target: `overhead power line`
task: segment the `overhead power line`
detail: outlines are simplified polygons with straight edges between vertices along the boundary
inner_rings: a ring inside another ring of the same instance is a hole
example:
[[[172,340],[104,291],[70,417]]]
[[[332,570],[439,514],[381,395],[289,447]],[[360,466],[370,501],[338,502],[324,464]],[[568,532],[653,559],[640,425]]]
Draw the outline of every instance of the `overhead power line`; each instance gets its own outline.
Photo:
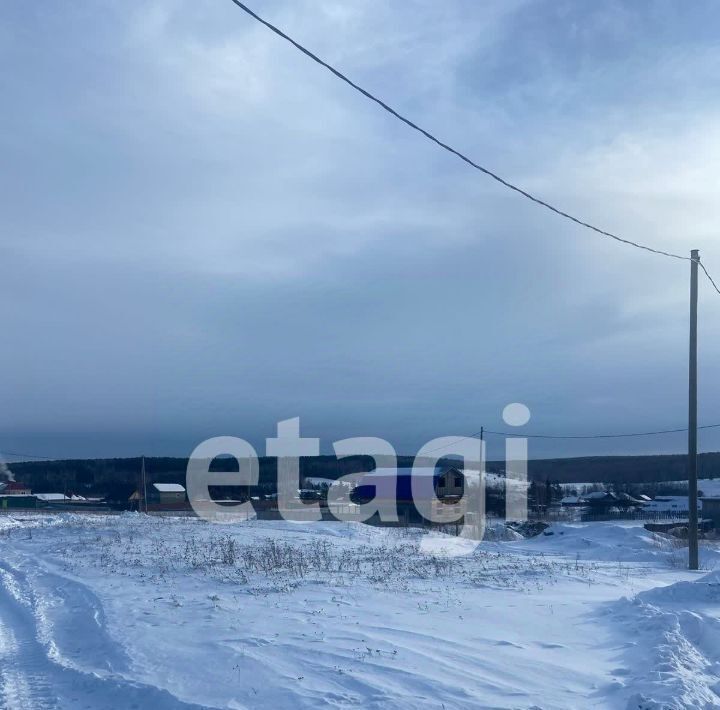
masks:
[[[396,118],[437,145],[504,186],[554,213],[579,225],[618,242],[653,253],[680,260],[691,260],[688,257],[658,249],[623,238],[611,232],[601,229],[558,208],[499,176],[499,175],[477,163],[467,156],[441,140],[403,115],[379,98],[359,85],[274,25],[264,19],[239,0],[231,0],[236,6],[277,35],[291,44],[301,52]]]
[[[516,437],[534,439],[575,440],[606,439],[626,438],[688,432],[688,428],[680,428],[628,433],[596,434],[579,435],[561,434],[544,434],[524,433],[520,431],[496,431],[483,428],[482,430],[465,436],[459,437],[452,443],[430,450],[426,454],[443,449],[465,440],[473,438],[478,438],[483,434],[510,437]],[[5,451],[0,451],[0,456],[8,456],[58,461],[57,457],[50,457],[42,455]],[[698,426],[698,430],[720,428],[720,423]]]
[[[697,301],[698,289],[698,266],[700,266],[715,290],[720,295],[720,289],[704,265],[700,263],[698,250],[694,249],[689,257],[655,248],[621,237],[574,216],[535,196],[474,161],[401,114],[389,105],[356,83],[278,28],[259,16],[240,0],[231,0],[234,4],[255,20],[292,45],[298,50],[394,117],[438,146],[507,188],[563,218],[603,236],[624,244],[652,253],[675,259],[691,262],[689,370],[689,402],[688,429],[669,430],[634,434],[573,436],[529,435],[535,438],[560,439],[602,439],[635,436],[643,436],[684,431],[688,431],[688,460],[690,513],[688,529],[689,549],[689,569],[698,570],[697,479]],[[487,432],[492,434],[508,435],[500,432]],[[719,425],[709,425],[701,428],[711,428]]]
[[[41,455],[33,454],[20,453],[16,452],[4,451],[0,451],[0,456],[8,456],[26,458],[40,459],[49,460],[56,460],[56,458]]]
[[[626,433],[602,434],[578,435],[558,435],[536,434],[525,434],[517,432],[513,432],[493,431],[485,429],[483,433],[492,435],[543,439],[562,439],[564,440],[577,439],[585,440],[590,439],[608,439],[638,437],[660,435],[674,433],[687,432],[689,428],[678,428],[653,431]],[[720,428],[720,424],[712,424],[697,427],[700,429]]]
[[[675,433],[688,432],[688,428],[681,428],[639,432],[604,434],[572,435],[559,435],[524,433],[520,431],[494,431],[483,428],[482,430],[459,438],[453,442],[425,452],[427,454],[448,448],[453,445],[462,441],[473,438],[478,438],[484,434],[509,437],[516,437],[532,439],[575,440],[610,439],[638,437],[659,435]],[[697,429],[705,429],[720,428],[720,423],[701,426]]]
[[[720,289],[702,262],[698,260],[699,265],[705,274],[715,290],[720,294]]]

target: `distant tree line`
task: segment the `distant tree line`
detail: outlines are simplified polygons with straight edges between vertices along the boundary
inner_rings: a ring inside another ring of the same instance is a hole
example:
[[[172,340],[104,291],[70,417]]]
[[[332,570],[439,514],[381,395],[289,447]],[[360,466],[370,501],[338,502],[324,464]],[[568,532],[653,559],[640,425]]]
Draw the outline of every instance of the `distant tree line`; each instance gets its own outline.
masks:
[[[678,488],[661,485],[666,482],[681,481],[687,478],[686,457],[679,455],[654,456],[608,456],[556,459],[531,460],[528,465],[529,478],[539,485],[531,490],[536,500],[560,497],[560,484],[577,483],[603,483],[611,490],[636,495],[639,491],[651,495],[669,495]],[[137,484],[141,466],[141,458],[115,458],[22,462],[10,466],[17,479],[27,484],[36,492],[63,492],[104,496],[111,487],[121,484],[129,487]],[[333,479],[347,474],[370,470],[374,466],[371,457],[350,457],[339,460],[333,456],[303,457],[300,462],[300,476]],[[155,457],[146,459],[147,482],[185,482],[186,458]],[[276,478],[276,459],[262,456],[259,460],[259,491],[273,491]],[[720,475],[720,453],[706,453],[699,456],[699,478],[713,478]],[[213,463],[213,469],[220,471],[237,471],[237,461],[229,458],[218,458]],[[487,471],[504,472],[505,462],[487,462]],[[413,462],[413,456],[398,456],[398,467],[410,467]],[[448,459],[444,463],[448,465],[458,464]]]

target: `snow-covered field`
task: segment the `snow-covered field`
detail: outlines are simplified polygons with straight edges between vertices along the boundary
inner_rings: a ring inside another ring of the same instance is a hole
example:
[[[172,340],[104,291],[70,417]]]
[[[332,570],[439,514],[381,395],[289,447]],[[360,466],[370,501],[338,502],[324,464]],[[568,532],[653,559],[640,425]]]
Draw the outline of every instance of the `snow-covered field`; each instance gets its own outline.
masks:
[[[15,515],[0,516],[0,707],[9,709],[58,708],[307,708],[328,707],[409,708],[715,708],[720,700],[720,575],[713,570],[720,555],[714,548],[703,548],[703,573],[684,571],[684,549],[633,524],[554,525],[551,536],[484,543],[469,555],[453,558],[419,552],[420,531],[371,528],[360,524],[255,522],[220,527],[196,519],[122,515]]]

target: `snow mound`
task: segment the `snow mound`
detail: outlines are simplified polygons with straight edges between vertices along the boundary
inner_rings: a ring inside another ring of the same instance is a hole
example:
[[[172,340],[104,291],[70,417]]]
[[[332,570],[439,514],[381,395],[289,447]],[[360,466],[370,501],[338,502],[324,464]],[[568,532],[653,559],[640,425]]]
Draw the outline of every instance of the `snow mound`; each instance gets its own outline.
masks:
[[[627,645],[623,657],[624,665],[632,670],[626,676],[633,679],[629,690],[634,691],[627,701],[626,710],[683,710],[687,708],[709,709],[720,707],[720,622],[713,613],[720,599],[720,572],[715,571],[694,580],[685,580],[640,592],[631,600],[625,598],[611,605],[609,613],[624,635],[631,634],[633,641]]]
[[[638,594],[636,599],[649,604],[692,604],[696,603],[705,604],[720,604],[720,570],[715,570],[695,581],[680,581],[664,587],[657,587]]]
[[[526,539],[520,533],[512,529],[501,523],[496,523],[494,524],[489,524],[486,526],[483,539],[488,542],[505,541],[517,541]]]
[[[664,702],[659,702],[640,693],[637,693],[630,697],[626,706],[626,710],[669,710],[669,706]]]
[[[609,561],[657,562],[675,551],[667,539],[645,530],[641,524],[589,523],[587,524],[553,524],[542,534],[527,541],[528,546],[542,548],[543,551],[575,556],[580,559]]]

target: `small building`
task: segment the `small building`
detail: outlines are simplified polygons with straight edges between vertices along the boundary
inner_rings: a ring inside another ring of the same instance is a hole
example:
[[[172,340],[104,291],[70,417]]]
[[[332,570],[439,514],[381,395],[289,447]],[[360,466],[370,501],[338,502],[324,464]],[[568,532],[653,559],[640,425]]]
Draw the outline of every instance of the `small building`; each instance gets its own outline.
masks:
[[[41,501],[45,503],[53,503],[64,502],[72,498],[63,493],[38,493],[34,495]]]
[[[713,527],[717,529],[720,528],[720,497],[715,496],[713,497],[704,497],[700,499],[702,508],[702,519],[706,519],[711,521]]]
[[[104,499],[104,503],[113,510],[137,510],[137,504],[131,501],[131,497],[135,494],[136,490],[134,485],[127,483],[113,483],[108,488]]]
[[[653,500],[647,503],[643,506],[643,510],[646,512],[670,515],[670,514],[689,515],[689,500],[688,496],[656,496]],[[700,509],[700,503],[698,500],[698,509]]]
[[[615,494],[617,498],[621,505],[629,507],[641,507],[646,501],[639,499],[641,498],[634,497],[627,493],[622,492]]]
[[[644,524],[645,529],[651,532],[656,532],[668,534],[680,537],[687,538],[687,533],[689,525],[688,521],[684,520],[671,520],[673,521],[653,522],[649,522]],[[711,520],[702,517],[698,521],[698,529],[700,533],[705,533],[711,530],[714,526]]]
[[[563,505],[581,505],[586,506],[593,511],[608,511],[615,508],[621,509],[638,508],[642,506],[642,501],[633,497],[626,493],[616,493],[604,491],[595,491],[579,497],[577,502],[566,502],[567,498],[563,500]]]
[[[181,484],[173,483],[154,483],[149,487],[147,495],[148,504],[165,506],[181,504],[185,503],[186,493],[185,489]]]
[[[418,496],[427,499],[436,496],[442,499],[462,496],[464,489],[464,474],[460,469],[452,468],[439,472],[435,468],[423,467],[421,468],[379,468],[363,475],[353,492],[353,497],[359,500],[370,500],[374,498],[411,502]]]
[[[597,512],[604,512],[619,505],[619,500],[617,496],[611,492],[601,491],[595,491],[582,496],[585,504],[591,510]]]
[[[437,481],[436,493],[439,498],[451,498],[463,496],[465,477],[463,471],[456,468],[451,468],[442,472]]]
[[[80,509],[93,509],[106,506],[102,498],[90,498],[70,493],[51,493],[37,493],[33,495],[43,504],[51,508]]]
[[[433,516],[436,520],[446,516],[454,520],[461,513],[464,502],[460,503],[464,490],[465,477],[462,469],[450,468],[441,471],[431,467],[419,468],[379,468],[361,476],[350,497],[351,503],[360,503],[375,500],[381,508],[388,507],[389,511],[396,512],[400,519],[406,523],[419,523],[424,521],[417,508],[416,503],[429,502],[433,507]]]
[[[298,489],[298,499],[305,501],[319,501],[323,500],[323,492],[319,490],[313,489]]]
[[[17,481],[8,481],[3,484],[0,484],[0,494],[4,496],[9,495],[30,496],[32,492],[29,486]]]
[[[40,507],[46,504],[40,502],[37,497],[32,495],[12,494],[5,495],[0,493],[0,510],[15,509],[34,509]]]

